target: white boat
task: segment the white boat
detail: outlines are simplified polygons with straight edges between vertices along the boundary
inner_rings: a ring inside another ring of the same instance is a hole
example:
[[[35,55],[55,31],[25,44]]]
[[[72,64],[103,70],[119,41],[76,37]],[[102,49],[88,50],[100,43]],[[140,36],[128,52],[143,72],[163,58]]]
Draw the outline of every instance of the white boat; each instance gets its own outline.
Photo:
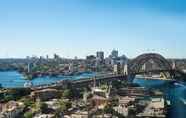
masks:
[[[25,89],[26,88],[28,88],[33,86],[33,83],[30,81],[26,82],[24,84]]]

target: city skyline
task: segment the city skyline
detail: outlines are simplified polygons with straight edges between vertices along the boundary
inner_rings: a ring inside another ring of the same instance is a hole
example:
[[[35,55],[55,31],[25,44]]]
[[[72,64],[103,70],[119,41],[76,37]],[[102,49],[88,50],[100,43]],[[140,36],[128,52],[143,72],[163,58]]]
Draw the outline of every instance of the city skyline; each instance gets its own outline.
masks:
[[[19,0],[15,1],[12,0],[0,1],[0,39],[1,43],[0,50],[0,58],[23,57],[35,55],[40,56],[50,55],[51,56],[55,53],[63,57],[72,58],[76,56],[82,58],[86,57],[87,55],[94,54],[98,51],[104,51],[107,57],[113,49],[118,50],[120,55],[125,54],[128,58],[133,58],[143,53],[153,52],[162,54],[167,58],[186,58],[186,54],[183,53],[186,49],[185,45],[186,41],[186,3],[182,0],[173,1],[167,0],[141,0],[140,2],[137,0],[127,0],[123,1],[119,0],[96,0],[92,1],[84,0],[62,0],[64,1],[56,0],[57,1],[49,0],[35,0],[29,1]]]

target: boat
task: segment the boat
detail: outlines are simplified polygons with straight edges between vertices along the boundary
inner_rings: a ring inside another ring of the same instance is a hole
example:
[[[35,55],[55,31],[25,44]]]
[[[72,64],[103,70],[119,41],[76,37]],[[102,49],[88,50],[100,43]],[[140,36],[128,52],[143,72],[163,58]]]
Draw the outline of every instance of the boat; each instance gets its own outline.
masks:
[[[26,88],[28,88],[33,86],[33,83],[30,81],[26,82],[24,84],[25,89]]]

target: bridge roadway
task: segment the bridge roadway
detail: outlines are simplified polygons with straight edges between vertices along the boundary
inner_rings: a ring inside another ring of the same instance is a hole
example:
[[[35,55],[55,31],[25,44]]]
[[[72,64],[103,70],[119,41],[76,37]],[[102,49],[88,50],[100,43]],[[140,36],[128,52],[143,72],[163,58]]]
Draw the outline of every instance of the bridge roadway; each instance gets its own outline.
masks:
[[[107,82],[113,81],[117,79],[118,80],[126,80],[127,78],[127,76],[123,74],[104,74],[106,75],[96,76],[92,78],[86,78],[75,80],[72,81],[72,84],[76,85],[83,84],[87,84],[95,82],[97,83],[98,82],[104,82],[102,81]]]
[[[51,88],[64,87],[68,84],[70,83],[71,85],[76,86],[86,86],[92,84],[92,86],[94,82],[98,83],[99,82],[108,82],[116,80],[127,80],[127,76],[122,74],[102,74],[94,77],[84,78],[76,80],[62,80],[55,83],[45,85],[35,86],[30,88],[33,90],[38,90],[47,88]]]
[[[186,77],[186,74],[178,70],[154,70],[150,71],[145,71],[129,73],[131,74],[127,76],[128,75],[120,74],[101,74],[94,77],[84,78],[76,80],[62,80],[52,84],[39,86],[33,87],[31,88],[36,89],[51,88],[63,86],[67,85],[67,83],[69,83],[74,86],[87,86],[91,84],[92,85],[93,85],[95,81],[95,83],[104,82],[111,82],[115,80],[125,80],[127,81],[128,76],[132,77],[133,77],[134,79],[135,75],[139,74],[143,74],[151,72],[153,73],[157,73],[161,72],[163,73],[167,72],[172,74],[171,75],[178,73],[181,74],[181,75],[183,78]],[[185,81],[184,79],[180,81]],[[170,81],[170,78],[166,78],[169,79]],[[178,80],[180,79],[175,79]]]
[[[99,75],[94,77],[88,78],[84,78],[76,80],[72,80],[73,85],[74,84],[81,83],[88,83],[94,81],[112,81],[116,79],[127,79],[128,76],[123,74],[101,74],[103,75]],[[152,73],[170,73],[170,75],[178,74],[185,75],[186,75],[185,73],[179,70],[165,70],[161,69],[159,70],[152,70],[146,71],[132,72],[131,71],[130,76],[134,76],[139,74]]]

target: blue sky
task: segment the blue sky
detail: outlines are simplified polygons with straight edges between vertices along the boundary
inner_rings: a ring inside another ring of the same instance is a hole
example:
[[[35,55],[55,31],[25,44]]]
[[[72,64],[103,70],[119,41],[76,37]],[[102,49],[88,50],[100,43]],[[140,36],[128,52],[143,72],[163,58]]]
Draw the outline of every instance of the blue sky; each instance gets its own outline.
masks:
[[[56,53],[64,57],[84,57],[89,54],[94,54],[98,50],[106,51],[105,52],[107,56],[113,48],[119,50],[120,54],[124,54],[131,58],[135,57],[140,54],[146,52],[157,52],[167,57],[186,58],[186,0],[0,0],[0,58],[13,57],[25,57],[28,55],[44,55]]]

